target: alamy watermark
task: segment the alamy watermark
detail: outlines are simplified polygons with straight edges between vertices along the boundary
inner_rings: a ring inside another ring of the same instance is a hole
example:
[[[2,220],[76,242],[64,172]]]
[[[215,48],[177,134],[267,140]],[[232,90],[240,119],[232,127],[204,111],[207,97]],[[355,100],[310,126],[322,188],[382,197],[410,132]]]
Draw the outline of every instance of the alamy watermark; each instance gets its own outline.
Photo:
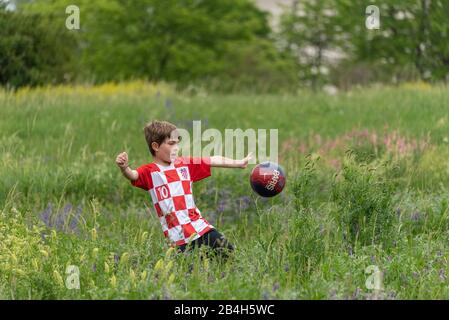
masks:
[[[213,128],[209,128],[203,131],[201,125],[201,120],[194,120],[192,128],[192,136],[188,130],[180,128],[176,130],[180,137],[179,152],[180,156],[188,156],[192,155],[194,161],[201,161],[200,157],[208,157],[216,155],[220,155],[229,158],[235,158],[240,159],[245,157],[249,152],[255,156],[249,160],[248,164],[255,164],[259,162],[268,161],[278,163],[278,129],[255,129],[251,128],[243,130],[239,128],[235,129],[224,129],[224,136],[220,130]]]
[[[373,290],[376,292],[380,292],[383,288],[383,274],[377,265],[369,265],[365,270],[365,274],[369,274],[365,282],[366,289]]]
[[[68,275],[66,278],[65,284],[67,289],[71,290],[72,289],[80,289],[80,283],[79,279],[80,273],[78,266],[73,265],[69,265],[66,269],[66,274]]]
[[[365,21],[365,25],[367,29],[372,30],[376,29],[380,29],[380,11],[378,7],[374,5],[369,5],[368,7],[367,5],[365,12],[367,16]]]
[[[68,7],[67,5],[65,12],[70,15],[66,18],[65,24],[67,29],[72,30],[79,30],[80,28],[80,10],[78,6],[74,5],[69,5]]]
[[[371,30],[380,29],[380,9],[375,5],[370,5],[366,7],[365,12],[367,16],[365,20],[365,25],[367,29]],[[67,29],[72,30],[80,30],[80,10],[78,6],[74,4],[67,6],[65,12],[69,15],[66,19],[65,24]]]

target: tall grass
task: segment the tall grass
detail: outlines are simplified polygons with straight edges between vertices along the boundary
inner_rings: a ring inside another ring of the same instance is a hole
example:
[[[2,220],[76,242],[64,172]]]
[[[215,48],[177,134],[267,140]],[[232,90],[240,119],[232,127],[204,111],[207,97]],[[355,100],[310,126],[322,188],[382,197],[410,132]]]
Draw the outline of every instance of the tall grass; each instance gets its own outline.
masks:
[[[448,298],[449,176],[449,121],[446,104],[449,94],[445,87],[420,87],[378,88],[352,91],[331,96],[304,92],[294,95],[210,95],[202,91],[197,94],[177,92],[165,85],[159,86],[138,82],[126,84],[110,84],[100,87],[51,87],[0,93],[0,298],[9,299],[297,299],[376,299]],[[132,167],[151,161],[142,131],[144,124],[154,118],[167,119],[189,130],[192,120],[202,120],[203,128],[279,128],[280,160],[287,173],[287,186],[279,196],[269,199],[256,197],[248,183],[250,168],[243,170],[212,169],[212,177],[194,184],[196,202],[202,212],[236,247],[235,255],[226,263],[203,257],[200,249],[188,255],[173,253],[165,241],[147,195],[124,180],[114,163],[116,153],[127,150]],[[377,265],[383,273],[383,289],[378,293],[366,288],[366,267]],[[68,289],[65,282],[72,278],[68,266],[78,266],[80,289]]]

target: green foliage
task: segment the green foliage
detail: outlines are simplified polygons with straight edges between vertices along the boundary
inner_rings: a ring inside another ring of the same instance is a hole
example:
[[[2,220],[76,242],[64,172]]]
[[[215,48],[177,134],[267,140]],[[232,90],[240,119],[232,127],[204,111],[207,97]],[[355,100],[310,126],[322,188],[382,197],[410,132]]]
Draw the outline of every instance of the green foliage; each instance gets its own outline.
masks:
[[[363,165],[357,164],[350,155],[346,160],[340,173],[336,178],[333,188],[333,200],[338,205],[337,214],[344,236],[352,246],[363,245],[381,244],[387,247],[391,244],[393,237],[392,233],[395,220],[395,215],[393,207],[393,197],[394,191],[392,182],[384,175],[382,166]]]
[[[333,224],[326,220],[318,218],[321,214],[320,210],[302,209],[295,212],[295,214],[289,221],[289,225],[287,230],[288,234],[288,239],[285,244],[286,251],[289,252],[289,264],[302,278],[307,279],[320,264],[329,251],[332,235]]]
[[[220,72],[197,81],[199,86],[203,86],[210,91],[230,93],[231,92],[269,93],[290,92],[295,91],[297,87],[298,78],[296,74],[296,65],[292,57],[287,56],[278,50],[270,40],[264,39],[257,39],[250,42],[245,41],[229,43],[225,48],[223,60],[223,66]]]
[[[316,172],[316,164],[320,157],[313,157],[312,155],[308,155],[305,162],[304,167],[299,169],[298,173],[295,177],[293,184],[293,193],[295,197],[295,206],[297,211],[299,212],[303,209],[307,209],[311,207],[311,204],[315,201],[320,190],[318,185],[320,181]]]
[[[76,45],[76,41],[65,28],[56,28],[47,20],[42,15],[36,14],[21,14],[0,8],[0,85],[11,87],[17,87],[27,85],[33,86],[48,83],[59,83],[69,80],[73,77],[74,57]]]
[[[282,41],[284,51],[288,51],[298,59],[298,69],[301,75],[302,84],[308,84],[315,88],[330,82],[343,88],[358,84],[364,85],[376,82],[388,83],[420,79],[424,81],[436,81],[447,80],[449,72],[449,50],[447,44],[440,39],[447,37],[449,30],[449,25],[445,16],[449,9],[449,4],[443,0],[430,1],[424,0],[404,0],[391,2],[356,0],[328,1],[307,0],[303,1],[293,1],[292,7],[287,8],[282,16],[279,36]],[[380,28],[371,30],[366,28],[365,23],[367,18],[366,9],[370,5],[378,6],[380,13]]]
[[[1,32],[0,85],[17,86],[76,81],[92,83],[138,79],[176,83],[179,88],[195,91],[202,90],[225,92],[262,92],[267,93],[294,92],[302,86],[317,89],[333,84],[345,90],[355,85],[421,80],[429,82],[447,81],[449,71],[449,48],[444,40],[449,32],[449,25],[445,14],[449,9],[448,1],[402,0],[388,3],[362,0],[320,1],[315,0],[293,1],[281,16],[279,23],[271,27],[269,14],[261,10],[251,0],[218,1],[190,0],[146,0],[135,2],[112,0],[89,1],[81,0],[76,3],[80,10],[80,30],[67,30],[65,23],[67,18],[66,7],[74,4],[68,0],[44,0],[40,1],[16,1],[17,10],[8,13],[3,6],[0,17]],[[365,11],[368,5],[377,5],[380,10],[380,30],[368,30],[365,25],[367,15]]]
[[[7,299],[440,299],[449,297],[447,265],[449,226],[448,192],[449,184],[449,148],[445,139],[448,129],[446,101],[448,97],[447,88],[423,86],[355,90],[335,96],[306,92],[295,95],[258,95],[178,94],[166,85],[133,83],[96,86],[66,86],[0,91],[0,201],[0,298]],[[240,170],[213,169],[211,177],[194,185],[195,202],[203,213],[236,247],[234,258],[224,265],[212,259],[202,260],[198,251],[186,256],[169,251],[147,193],[131,187],[114,164],[116,153],[127,150],[132,168],[151,161],[141,128],[151,118],[165,118],[169,115],[188,130],[192,119],[203,119],[203,127],[216,128],[223,132],[229,128],[279,128],[279,162],[285,169],[288,176],[286,187],[280,195],[269,199],[262,198],[253,193],[248,181],[251,168]],[[428,148],[412,150],[418,155],[389,153],[388,149],[397,145],[381,139],[383,130],[398,132],[395,141],[408,145],[412,139],[430,138]],[[366,267],[376,265],[384,273],[383,290],[377,293],[365,287]],[[67,265],[77,265],[80,271],[80,290],[65,287]],[[379,153],[362,139],[366,132],[377,132]],[[348,148],[358,154],[356,159],[347,159],[344,168],[340,167]]]
[[[283,50],[295,57],[300,76],[301,83],[314,89],[320,88],[327,83],[330,62],[327,56],[330,49],[335,50],[338,40],[338,34],[342,32],[338,24],[335,9],[335,2],[331,1],[324,1],[309,0],[305,1],[293,1],[292,8],[287,9],[281,19],[279,34],[284,46]]]
[[[447,45],[439,40],[449,33],[449,25],[445,16],[449,9],[449,4],[443,0],[430,1],[424,0],[405,0],[390,2],[373,1],[369,3],[363,0],[349,1],[339,1],[336,6],[341,18],[339,22],[344,32],[350,35],[350,40],[341,44],[345,52],[351,53],[350,62],[367,62],[374,65],[381,71],[380,76],[375,79],[382,82],[384,76],[389,76],[391,81],[397,81],[415,79],[419,79],[427,81],[435,81],[447,79],[449,68],[448,62],[449,54]],[[369,5],[378,5],[380,12],[380,29],[370,30],[365,29],[365,8]]]
[[[221,0],[212,2],[208,1],[147,0],[135,2],[124,2],[123,1],[79,1],[77,4],[80,9],[80,30],[71,32],[78,38],[79,46],[73,49],[79,53],[80,78],[100,82],[115,80],[138,79],[175,82],[182,87],[197,83],[202,86],[222,91],[230,91],[254,85],[256,89],[268,91],[274,88],[278,90],[291,82],[293,74],[287,60],[279,53],[269,38],[270,31],[267,14],[259,10],[252,2],[247,0],[229,1]],[[63,28],[65,21],[65,7],[72,2],[65,0],[54,0],[28,3],[22,5],[20,9],[25,12],[38,12],[53,18],[54,28]]]

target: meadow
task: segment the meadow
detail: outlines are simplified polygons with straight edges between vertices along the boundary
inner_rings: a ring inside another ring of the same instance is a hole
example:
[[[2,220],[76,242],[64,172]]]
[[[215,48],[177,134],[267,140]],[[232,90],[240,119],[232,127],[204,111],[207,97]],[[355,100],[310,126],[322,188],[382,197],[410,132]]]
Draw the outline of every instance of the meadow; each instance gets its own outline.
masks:
[[[211,94],[194,87],[179,93],[171,85],[131,82],[96,86],[58,86],[0,92],[0,299],[449,299],[449,91],[447,87],[413,83],[392,87],[363,88],[335,94],[303,92],[293,95]],[[287,185],[280,195],[269,199],[259,198],[249,185],[250,169],[212,169],[212,176],[193,185],[196,203],[204,216],[236,246],[235,255],[227,262],[208,258],[200,260],[201,250],[185,255],[176,254],[166,243],[147,194],[124,179],[114,162],[118,152],[127,151],[132,168],[151,161],[142,129],[150,119],[165,119],[189,130],[193,120],[201,120],[204,128],[279,129],[279,162],[287,172]],[[69,265],[79,269],[79,289],[66,287],[75,278],[66,271]],[[380,286],[370,287],[371,265],[379,270]]]

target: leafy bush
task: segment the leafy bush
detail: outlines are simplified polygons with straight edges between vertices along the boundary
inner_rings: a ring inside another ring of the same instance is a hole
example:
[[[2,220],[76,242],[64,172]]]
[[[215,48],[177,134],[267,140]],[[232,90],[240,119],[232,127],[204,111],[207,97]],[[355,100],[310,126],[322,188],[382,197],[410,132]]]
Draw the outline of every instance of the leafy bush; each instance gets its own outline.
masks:
[[[12,87],[17,87],[27,85],[32,86],[47,83],[60,83],[70,79],[73,75],[73,58],[76,52],[72,49],[76,47],[76,40],[68,31],[65,27],[56,28],[40,15],[36,14],[25,14],[7,11],[0,7],[0,85]]]

